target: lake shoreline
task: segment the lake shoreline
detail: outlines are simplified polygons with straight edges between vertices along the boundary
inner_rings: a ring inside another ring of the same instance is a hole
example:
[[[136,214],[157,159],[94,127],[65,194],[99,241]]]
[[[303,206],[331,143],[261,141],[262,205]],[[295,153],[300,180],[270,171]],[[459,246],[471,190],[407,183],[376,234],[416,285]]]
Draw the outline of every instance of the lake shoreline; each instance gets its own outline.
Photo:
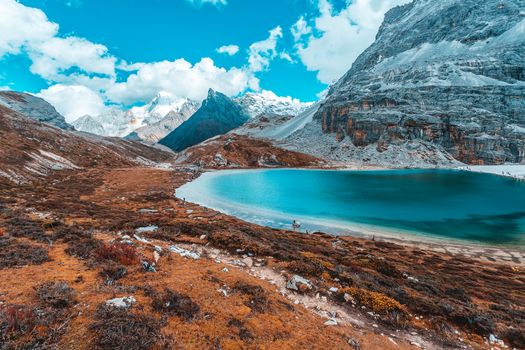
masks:
[[[525,245],[504,244],[472,241],[447,237],[439,237],[414,231],[414,233],[386,229],[380,227],[317,219],[312,219],[296,216],[291,219],[298,219],[303,226],[298,232],[305,234],[311,234],[315,232],[321,232],[334,237],[353,237],[363,239],[378,240],[421,248],[443,253],[462,254],[472,257],[480,256],[491,257],[499,261],[525,266]],[[249,223],[278,230],[292,231],[291,220],[289,227],[270,225],[264,216],[256,217],[254,208],[250,208],[245,212],[241,211],[243,207],[233,202],[226,201],[222,198],[214,202],[220,202],[220,205],[215,205],[209,202],[211,197],[209,192],[204,191],[196,201],[189,200],[187,201]],[[266,169],[256,168],[247,169],[207,170],[199,175],[199,179],[203,176],[213,177],[218,175],[222,176],[234,173],[255,172],[273,170],[282,170],[287,168]],[[369,168],[356,167],[335,169],[317,168],[290,168],[290,170],[354,170],[358,171],[377,170],[399,170],[388,168]],[[190,196],[184,190],[188,184],[196,180],[195,178],[176,189],[175,198],[183,199]],[[274,222],[281,222],[287,218],[283,216],[274,218]],[[464,170],[462,169],[442,169],[437,170]],[[419,170],[429,170],[425,168]],[[304,228],[308,228],[307,233]]]

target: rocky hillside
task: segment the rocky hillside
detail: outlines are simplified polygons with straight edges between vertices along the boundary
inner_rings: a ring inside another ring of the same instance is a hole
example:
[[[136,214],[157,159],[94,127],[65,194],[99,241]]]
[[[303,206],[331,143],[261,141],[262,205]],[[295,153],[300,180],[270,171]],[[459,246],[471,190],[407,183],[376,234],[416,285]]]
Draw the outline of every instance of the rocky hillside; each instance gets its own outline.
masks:
[[[343,143],[345,148],[336,147],[336,152],[343,154],[350,152],[361,154],[355,149],[372,148],[375,158],[392,148],[401,153],[409,146],[433,146],[463,162],[473,164],[494,164],[525,161],[525,24],[525,2],[518,0],[499,1],[453,0],[434,1],[428,0],[416,0],[411,3],[391,10],[387,13],[375,41],[355,62],[351,68],[330,90],[326,99],[315,116],[324,133]]]
[[[215,136],[224,134],[235,128],[243,124],[250,118],[243,108],[222,93],[216,92],[210,89],[208,93],[207,99],[203,101],[199,110],[190,118],[160,141],[159,143],[164,145],[176,151],[181,151],[196,144]]]
[[[153,166],[160,162],[165,162],[171,160],[173,155],[169,152],[150,147],[137,142],[127,141],[117,138],[106,138],[89,134],[66,131],[57,128],[31,119],[13,110],[0,106],[0,182],[6,181],[17,184],[27,184],[46,177],[56,171],[65,170],[77,170],[87,168],[106,168],[147,165]]]
[[[223,169],[228,168],[262,168],[285,167],[299,167],[320,166],[324,164],[322,160],[303,153],[286,150],[275,146],[268,140],[263,140],[235,134],[227,134],[209,140],[189,148],[180,153],[177,158],[176,162],[182,164],[190,164],[205,168]]]
[[[56,109],[50,104],[42,99],[32,95],[25,93],[10,91],[0,91],[0,105],[4,106],[17,112],[21,113],[31,119],[49,124],[65,130],[73,130],[73,127],[66,122],[64,117],[56,111]]]

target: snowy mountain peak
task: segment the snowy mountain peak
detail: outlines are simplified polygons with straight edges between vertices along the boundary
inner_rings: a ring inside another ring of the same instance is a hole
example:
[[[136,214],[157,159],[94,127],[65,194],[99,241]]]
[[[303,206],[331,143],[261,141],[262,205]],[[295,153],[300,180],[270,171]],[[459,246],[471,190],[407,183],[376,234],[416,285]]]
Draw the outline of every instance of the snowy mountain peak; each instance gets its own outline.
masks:
[[[83,131],[106,136],[113,136],[124,137],[136,131],[141,130],[134,136],[146,141],[156,142],[191,116],[199,107],[199,103],[188,99],[175,96],[167,92],[161,91],[148,104],[141,106],[135,106],[128,110],[122,110],[116,107],[108,108],[104,113],[97,116],[82,117],[73,123],[79,131]]]
[[[261,114],[294,115],[299,114],[312,105],[311,101],[306,103],[294,98],[288,96],[286,97],[280,97],[271,91],[263,90],[259,93],[249,92],[235,100],[238,102],[252,118]]]

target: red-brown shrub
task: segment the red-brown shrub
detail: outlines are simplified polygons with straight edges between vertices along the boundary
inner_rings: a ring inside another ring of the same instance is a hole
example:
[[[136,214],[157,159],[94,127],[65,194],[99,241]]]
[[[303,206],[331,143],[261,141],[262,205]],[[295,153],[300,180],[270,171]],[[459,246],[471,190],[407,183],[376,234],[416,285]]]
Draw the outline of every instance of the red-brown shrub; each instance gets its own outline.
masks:
[[[107,260],[111,260],[119,263],[123,265],[132,265],[138,261],[138,255],[136,249],[132,246],[121,242],[117,242],[110,245],[104,244],[96,250],[95,254],[101,259]]]
[[[30,307],[15,305],[8,305],[0,307],[0,333],[4,336],[11,333],[15,333],[31,331],[34,327],[35,323],[35,315]]]

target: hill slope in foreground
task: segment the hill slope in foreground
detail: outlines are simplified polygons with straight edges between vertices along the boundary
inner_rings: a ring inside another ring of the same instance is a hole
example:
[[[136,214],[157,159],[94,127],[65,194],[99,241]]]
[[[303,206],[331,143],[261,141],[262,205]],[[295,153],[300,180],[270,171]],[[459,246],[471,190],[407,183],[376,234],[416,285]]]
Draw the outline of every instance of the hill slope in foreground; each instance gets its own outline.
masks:
[[[199,175],[193,166],[170,164],[173,154],[132,142],[103,138],[92,139],[82,134],[64,131],[31,120],[4,107],[0,112],[0,234],[0,341],[3,349],[38,348],[81,349],[162,349],[166,348],[231,349],[279,348],[284,349],[324,348],[349,349],[485,348],[503,343],[522,349],[525,344],[525,280],[523,270],[523,253],[495,249],[399,242],[395,243],[355,237],[335,237],[319,233],[310,235],[261,227],[173,198],[173,192],[177,187]]]

